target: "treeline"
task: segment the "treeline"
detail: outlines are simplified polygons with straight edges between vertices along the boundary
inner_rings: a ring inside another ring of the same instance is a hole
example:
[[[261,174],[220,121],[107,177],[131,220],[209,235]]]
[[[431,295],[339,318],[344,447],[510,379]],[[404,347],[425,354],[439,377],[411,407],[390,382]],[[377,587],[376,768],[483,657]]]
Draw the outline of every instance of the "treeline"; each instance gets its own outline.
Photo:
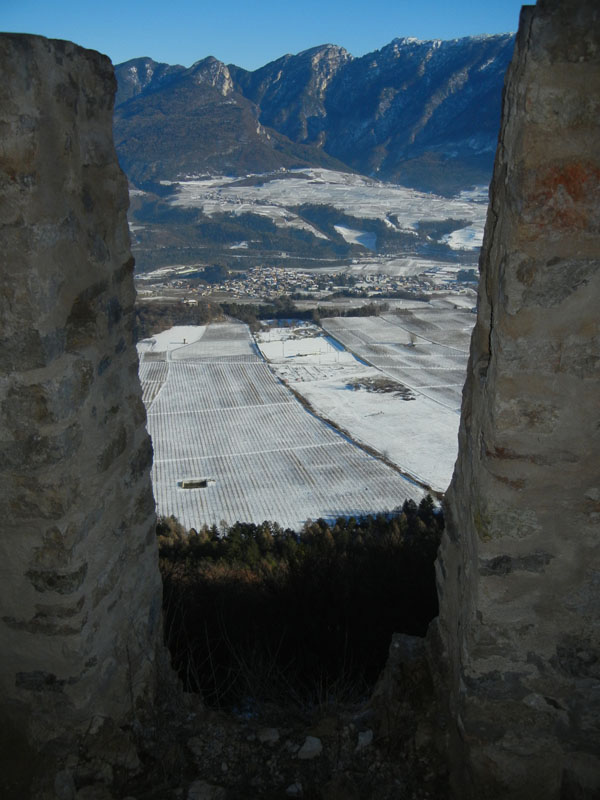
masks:
[[[201,692],[209,706],[236,707],[249,703],[296,701],[301,705],[337,699],[358,699],[371,689],[385,663],[392,634],[397,631],[422,636],[437,611],[434,564],[444,520],[429,496],[418,505],[409,500],[393,515],[308,522],[299,534],[267,521],[259,525],[239,522],[224,530],[216,526],[188,532],[173,518],[160,520],[157,530],[164,587],[165,627],[174,665],[189,690]]]
[[[186,304],[178,301],[172,302],[158,302],[136,302],[135,311],[134,333],[137,342],[176,325],[204,325],[210,322],[222,319],[222,312],[218,304],[202,301],[195,304]]]
[[[233,317],[249,325],[252,330],[260,328],[260,319],[294,319],[308,321],[313,321],[315,313],[314,309],[304,310],[298,309],[289,296],[277,298],[272,302],[259,304],[246,304],[231,302],[223,302],[219,305],[223,313],[227,316]]]
[[[223,314],[236,318],[249,325],[252,330],[260,328],[260,319],[291,319],[307,321],[318,323],[324,317],[349,317],[376,316],[389,310],[389,304],[372,302],[359,306],[344,308],[333,306],[320,306],[310,309],[299,309],[290,297],[277,298],[271,303],[255,305],[225,302],[220,304]]]
[[[252,330],[257,330],[260,326],[260,319],[294,319],[318,323],[322,317],[356,316],[372,316],[387,312],[390,308],[387,303],[368,303],[361,306],[342,308],[320,306],[312,309],[299,309],[289,297],[275,299],[272,303],[265,303],[256,305],[229,302],[215,303],[198,299],[197,304],[188,304],[177,301],[169,302],[144,302],[136,303],[134,332],[137,342],[176,325],[204,325],[211,322],[223,320],[224,316],[233,317],[249,325]]]
[[[414,235],[413,231],[402,230],[402,224],[396,216],[395,222],[390,226],[391,218],[387,222],[378,218],[361,218],[345,213],[338,208],[330,205],[308,203],[298,206],[293,209],[304,219],[316,227],[332,241],[340,243],[346,241],[336,227],[342,225],[350,229],[360,231],[374,235],[376,243],[375,247],[377,254],[384,255],[402,253],[417,253],[421,245],[419,237]],[[351,245],[354,249],[357,245]]]
[[[318,318],[325,317],[353,317],[376,316],[389,311],[389,304],[378,302],[372,302],[359,306],[355,306],[346,308],[333,306],[318,306],[317,313]]]
[[[233,216],[227,213],[218,213],[208,216],[197,211],[194,226],[194,236],[202,240],[209,245],[227,245],[242,241],[248,241],[252,252],[259,253],[289,252],[297,256],[305,256],[314,257],[316,252],[321,258],[346,258],[352,253],[352,246],[341,237],[336,236],[333,240],[316,238],[310,231],[297,228],[280,227],[271,219],[265,216],[249,212]]]
[[[376,296],[383,299],[406,299],[427,302],[431,299],[427,294],[411,290],[397,289],[378,292]],[[365,289],[360,290],[352,289],[341,289],[329,295],[331,299],[337,298],[358,297],[372,297],[372,291]]]

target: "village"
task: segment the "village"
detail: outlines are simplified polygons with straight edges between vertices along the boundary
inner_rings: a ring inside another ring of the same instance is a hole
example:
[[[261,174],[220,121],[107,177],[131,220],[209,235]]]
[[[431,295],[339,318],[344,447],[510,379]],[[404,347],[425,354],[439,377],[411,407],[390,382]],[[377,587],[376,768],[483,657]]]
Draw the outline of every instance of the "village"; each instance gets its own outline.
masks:
[[[474,293],[478,273],[473,269],[459,269],[454,265],[435,265],[416,275],[392,275],[384,273],[354,272],[352,268],[331,273],[321,270],[309,271],[260,265],[239,273],[224,271],[221,279],[208,282],[205,277],[206,269],[195,267],[179,267],[165,268],[136,276],[137,290],[140,297],[147,299],[171,297],[193,304],[199,300],[253,302],[288,297],[293,300],[321,300],[354,297],[360,298],[421,296],[440,290],[451,290],[462,293]]]

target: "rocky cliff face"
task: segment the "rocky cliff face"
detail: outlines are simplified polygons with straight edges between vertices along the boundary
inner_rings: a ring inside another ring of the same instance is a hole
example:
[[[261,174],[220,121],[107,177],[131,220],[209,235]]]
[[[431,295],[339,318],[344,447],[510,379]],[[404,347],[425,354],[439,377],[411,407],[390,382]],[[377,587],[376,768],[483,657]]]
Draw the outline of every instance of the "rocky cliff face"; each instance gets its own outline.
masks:
[[[132,96],[118,107],[115,114],[115,140],[121,164],[133,184],[142,185],[164,179],[205,174],[246,174],[301,166],[317,165],[344,170],[345,166],[318,149],[295,143],[275,130],[264,126],[260,121],[256,105],[242,94],[234,85],[230,71],[223,63],[209,57],[186,69],[151,63],[128,62],[116,69],[125,93],[132,92]]]
[[[156,557],[154,504],[149,476],[152,448],[145,429],[132,328],[134,292],[126,215],[127,182],[117,163],[111,132],[115,80],[109,60],[70,43],[8,33],[0,37],[2,157],[0,162],[2,253],[0,384],[0,516],[2,528],[0,539],[0,699],[3,739],[41,744],[56,736],[98,729],[105,719],[124,720],[140,700],[152,694],[160,629],[161,589]]]
[[[600,294],[600,10],[595,2],[540,0],[535,8],[525,6],[505,92],[503,117],[482,256],[479,307],[463,401],[459,455],[448,497],[448,531],[439,558],[440,634],[449,659],[450,708],[457,796],[479,798],[592,798],[600,791],[600,700],[599,583],[600,465],[598,461],[600,421],[600,331],[598,309]]]
[[[171,180],[199,172],[234,174],[313,164],[353,170],[424,189],[451,192],[477,182],[488,183],[497,138],[503,77],[513,51],[513,34],[463,38],[447,42],[397,39],[382,49],[357,59],[336,45],[325,45],[281,58],[252,72],[208,58],[186,69],[139,58],[116,66],[119,88],[115,127],[118,154],[130,178],[138,182],[154,176]]]
[[[118,87],[115,99],[115,105],[119,105],[129,99],[144,91],[151,84],[154,88],[173,79],[186,70],[183,66],[158,63],[147,57],[142,57],[126,62],[119,73]]]
[[[352,60],[352,56],[343,48],[331,44],[307,50],[295,56],[287,55],[253,72],[237,68],[232,69],[237,85],[244,95],[258,105],[261,123],[275,129],[294,141],[320,145],[325,141],[324,132],[327,127],[326,97],[332,81],[341,68]]]
[[[327,152],[363,173],[417,187],[444,191],[458,180],[456,185],[467,186],[470,181],[488,183],[498,133],[501,89],[505,72],[512,54],[514,36],[505,34],[444,41],[420,41],[412,39],[396,39],[380,50],[355,60],[338,73],[328,89],[326,108],[328,120],[323,146]]]

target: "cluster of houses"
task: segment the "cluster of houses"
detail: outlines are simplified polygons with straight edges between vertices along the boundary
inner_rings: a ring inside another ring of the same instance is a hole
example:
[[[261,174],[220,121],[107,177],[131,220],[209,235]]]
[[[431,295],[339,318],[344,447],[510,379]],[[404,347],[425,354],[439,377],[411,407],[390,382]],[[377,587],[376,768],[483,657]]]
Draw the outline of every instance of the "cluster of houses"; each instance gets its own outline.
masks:
[[[430,270],[417,276],[392,276],[381,273],[366,273],[358,275],[346,272],[304,271],[294,269],[261,265],[251,268],[243,273],[232,273],[223,281],[208,284],[190,280],[183,274],[163,278],[158,282],[144,281],[144,294],[159,295],[173,292],[180,296],[184,294],[188,302],[202,298],[218,300],[272,300],[279,297],[290,297],[294,299],[312,298],[322,300],[338,291],[349,297],[361,297],[398,292],[412,292],[419,293],[433,291],[439,288],[450,289],[459,289],[466,284],[457,281],[456,268],[447,270]]]

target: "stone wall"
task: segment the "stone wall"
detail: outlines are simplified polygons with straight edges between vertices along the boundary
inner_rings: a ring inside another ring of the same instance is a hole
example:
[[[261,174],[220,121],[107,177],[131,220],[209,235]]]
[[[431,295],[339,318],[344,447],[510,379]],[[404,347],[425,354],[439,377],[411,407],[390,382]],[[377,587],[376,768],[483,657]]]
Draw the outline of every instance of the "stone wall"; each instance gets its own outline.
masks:
[[[0,35],[0,94],[1,272],[0,305],[2,340],[0,351],[0,718],[5,739],[21,738],[35,745],[81,730],[94,730],[104,718],[126,719],[141,699],[152,694],[160,629],[161,588],[156,556],[154,504],[149,475],[152,453],[137,374],[137,357],[133,337],[133,261],[130,254],[126,213],[128,202],[127,182],[117,163],[112,141],[112,106],[116,85],[109,59],[71,44],[28,35]]]
[[[596,0],[541,0],[536,7],[523,8],[514,58],[507,77],[502,121],[482,256],[478,314],[463,399],[458,461],[448,496],[448,529],[437,566],[441,608],[438,634],[447,656],[450,703],[449,723],[455,795],[461,798],[592,798],[600,794],[600,608],[600,153],[600,7]]]

